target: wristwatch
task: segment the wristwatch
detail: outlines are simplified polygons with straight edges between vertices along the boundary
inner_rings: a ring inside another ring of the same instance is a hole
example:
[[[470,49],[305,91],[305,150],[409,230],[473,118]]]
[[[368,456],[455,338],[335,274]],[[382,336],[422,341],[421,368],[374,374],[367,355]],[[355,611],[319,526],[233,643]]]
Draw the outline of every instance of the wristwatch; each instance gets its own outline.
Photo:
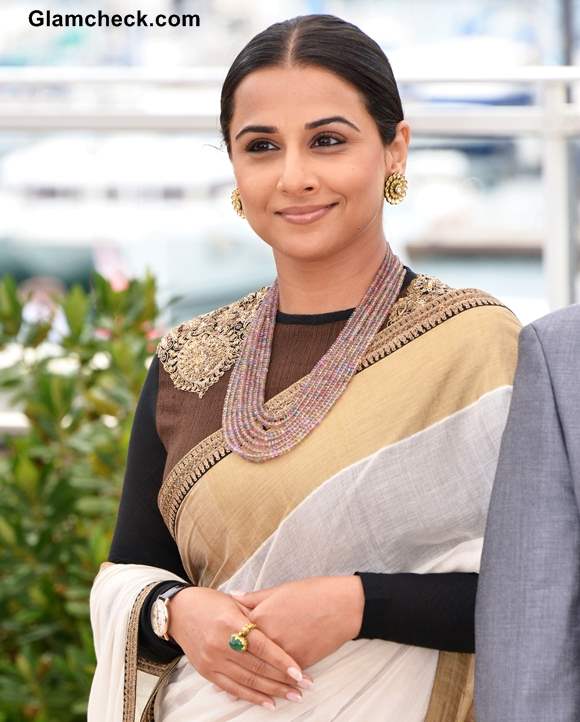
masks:
[[[179,591],[191,585],[181,583],[172,587],[158,596],[151,607],[151,625],[154,632],[157,636],[167,641],[172,641],[168,634],[169,622],[169,616],[168,601]]]

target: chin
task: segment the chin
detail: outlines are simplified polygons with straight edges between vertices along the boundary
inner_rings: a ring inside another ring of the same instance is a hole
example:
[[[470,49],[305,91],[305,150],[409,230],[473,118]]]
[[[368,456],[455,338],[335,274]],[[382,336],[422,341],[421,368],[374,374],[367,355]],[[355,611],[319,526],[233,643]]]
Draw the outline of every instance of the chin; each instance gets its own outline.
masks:
[[[305,236],[302,238],[286,238],[283,243],[272,245],[274,253],[278,252],[290,258],[302,261],[319,261],[331,257],[341,249],[336,243],[329,243],[327,239],[308,238]]]

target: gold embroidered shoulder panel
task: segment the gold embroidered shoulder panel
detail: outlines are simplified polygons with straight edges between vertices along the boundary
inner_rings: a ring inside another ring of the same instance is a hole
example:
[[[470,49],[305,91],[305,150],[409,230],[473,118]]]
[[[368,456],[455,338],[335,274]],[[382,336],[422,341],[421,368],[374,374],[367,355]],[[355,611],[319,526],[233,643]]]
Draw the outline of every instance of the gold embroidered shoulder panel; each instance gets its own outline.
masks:
[[[181,324],[170,331],[160,340],[157,349],[157,354],[161,363],[178,389],[197,393],[200,398],[234,363],[238,355],[246,330],[268,287],[263,287],[229,304],[201,315]]]
[[[200,398],[229,369],[233,366],[240,351],[242,341],[253,316],[268,289],[267,285],[231,303],[196,317],[175,327],[162,338],[157,347],[157,355],[164,368],[178,389],[197,393]],[[409,284],[406,295],[400,298],[392,308],[385,328],[377,334],[361,362],[361,367],[365,367],[379,358],[448,318],[468,308],[483,305],[504,305],[491,295],[478,289],[454,289],[434,276],[419,273]],[[387,334],[390,348],[384,348]]]

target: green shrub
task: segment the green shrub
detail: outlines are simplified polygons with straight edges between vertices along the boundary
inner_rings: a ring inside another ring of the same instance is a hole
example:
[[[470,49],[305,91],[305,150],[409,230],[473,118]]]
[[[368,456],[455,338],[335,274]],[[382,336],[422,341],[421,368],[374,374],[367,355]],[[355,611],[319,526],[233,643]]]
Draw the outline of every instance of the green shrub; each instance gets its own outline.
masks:
[[[0,519],[0,722],[79,722],[86,719],[86,708],[95,661],[89,616],[89,592],[100,563],[107,557],[118,505],[133,413],[150,357],[159,338],[155,326],[159,313],[153,276],[131,281],[124,290],[115,290],[101,275],[94,274],[89,294],[78,285],[56,299],[49,318],[27,321],[26,299],[20,298],[15,281],[9,276],[0,279],[0,351],[14,352],[14,361],[0,369],[0,393],[25,414],[29,426],[24,434],[0,437]]]

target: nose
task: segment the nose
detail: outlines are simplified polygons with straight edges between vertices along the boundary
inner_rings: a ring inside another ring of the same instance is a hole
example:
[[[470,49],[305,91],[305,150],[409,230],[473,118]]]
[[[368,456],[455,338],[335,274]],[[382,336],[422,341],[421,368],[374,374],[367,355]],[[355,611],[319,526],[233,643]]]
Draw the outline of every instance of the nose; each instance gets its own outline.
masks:
[[[311,191],[315,190],[320,186],[312,163],[298,150],[287,150],[284,154],[281,171],[276,186],[277,190],[288,195],[298,195],[306,191]]]

